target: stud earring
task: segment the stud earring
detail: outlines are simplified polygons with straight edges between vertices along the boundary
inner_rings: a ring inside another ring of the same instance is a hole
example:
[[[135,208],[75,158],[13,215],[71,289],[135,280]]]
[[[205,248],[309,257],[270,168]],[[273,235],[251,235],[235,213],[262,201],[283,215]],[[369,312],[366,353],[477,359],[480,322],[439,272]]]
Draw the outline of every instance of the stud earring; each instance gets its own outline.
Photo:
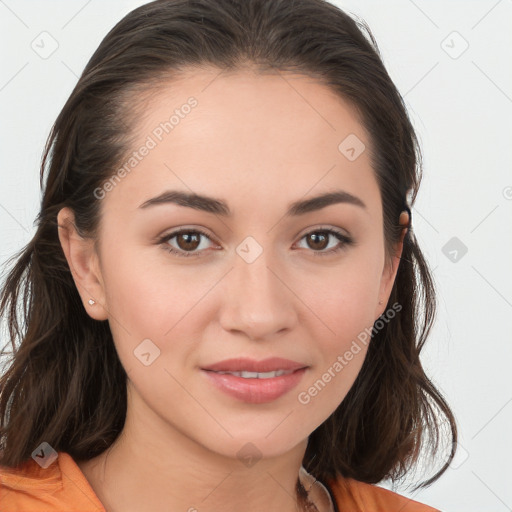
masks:
[[[379,304],[382,304],[384,302],[381,300],[380,299]]]
[[[95,304],[95,301],[93,299],[89,299],[88,302],[91,306]]]

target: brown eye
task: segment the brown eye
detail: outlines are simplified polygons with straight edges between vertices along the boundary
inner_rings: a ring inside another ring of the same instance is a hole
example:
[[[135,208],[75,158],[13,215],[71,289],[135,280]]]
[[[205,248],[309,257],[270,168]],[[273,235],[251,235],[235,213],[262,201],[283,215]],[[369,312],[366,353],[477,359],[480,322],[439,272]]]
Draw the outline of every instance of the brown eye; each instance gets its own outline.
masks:
[[[329,238],[329,234],[324,231],[316,231],[305,236],[308,241],[308,245],[313,249],[318,250],[322,250],[326,248],[328,244]]]
[[[318,229],[303,236],[301,240],[306,240],[306,248],[311,250],[315,256],[326,255],[332,254],[354,244],[354,240],[346,235],[333,229]],[[331,240],[337,240],[339,243],[329,246]]]
[[[175,236],[177,244],[179,248],[185,251],[192,251],[196,249],[199,245],[201,236],[193,232],[184,232]]]
[[[163,245],[167,251],[178,256],[190,257],[191,256],[200,256],[208,246],[208,241],[212,242],[210,238],[206,233],[196,229],[180,229],[182,230],[175,231],[165,236],[159,240],[159,244]],[[174,244],[170,242],[174,240]],[[206,243],[202,243],[204,239]]]

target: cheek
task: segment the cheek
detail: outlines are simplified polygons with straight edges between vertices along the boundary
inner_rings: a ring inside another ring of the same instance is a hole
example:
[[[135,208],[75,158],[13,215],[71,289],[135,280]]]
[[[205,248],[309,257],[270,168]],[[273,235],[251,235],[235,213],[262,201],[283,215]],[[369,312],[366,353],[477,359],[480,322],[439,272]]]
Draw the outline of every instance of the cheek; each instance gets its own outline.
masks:
[[[298,402],[304,405],[313,404],[326,413],[335,409],[347,394],[358,375],[363,364],[368,348],[375,319],[375,306],[380,286],[380,260],[372,250],[359,252],[347,258],[339,265],[315,274],[315,279],[309,282],[309,286],[301,285],[300,296],[314,314],[308,324],[312,330],[310,334],[315,343],[319,356],[317,363],[309,379],[301,389],[302,395],[298,396]],[[317,286],[311,286],[315,281]]]
[[[311,327],[310,336],[314,341],[318,357],[310,375],[298,391],[297,402],[309,410],[312,418],[320,425],[338,406],[344,399],[359,374],[368,350],[374,321],[375,299],[378,287],[374,281],[363,274],[354,271],[354,273],[333,273],[328,281],[329,285],[323,293],[315,292],[304,293],[304,300],[315,314],[308,323]]]
[[[381,273],[380,262],[372,254],[354,253],[353,257],[347,259],[338,265],[323,269],[317,273],[305,282],[301,280],[298,294],[301,298],[311,309],[317,317],[328,339],[332,339],[335,344],[346,341],[374,323],[375,305],[378,300]]]
[[[185,319],[193,310],[194,305],[211,287],[211,283],[195,279],[191,268],[179,270],[165,265],[166,252],[153,250],[152,255],[145,251],[135,249],[117,253],[115,258],[105,258],[105,280],[106,298],[109,310],[114,318],[123,323],[127,330],[139,336],[149,337],[151,335],[161,338],[168,334],[181,319]]]
[[[121,252],[110,252],[116,257],[104,258],[104,279],[107,303],[111,319],[109,321],[118,354],[127,373],[135,369],[137,378],[155,378],[155,372],[162,368],[170,369],[173,373],[189,363],[198,349],[206,319],[210,317],[210,312],[205,313],[205,301],[212,292],[212,287],[222,276],[222,272],[218,275],[199,273],[191,266],[184,266],[180,268],[166,264],[166,254],[164,250],[156,258],[145,251],[138,251],[134,249]],[[144,367],[144,358],[141,354],[151,354],[145,357],[151,361],[150,366]]]

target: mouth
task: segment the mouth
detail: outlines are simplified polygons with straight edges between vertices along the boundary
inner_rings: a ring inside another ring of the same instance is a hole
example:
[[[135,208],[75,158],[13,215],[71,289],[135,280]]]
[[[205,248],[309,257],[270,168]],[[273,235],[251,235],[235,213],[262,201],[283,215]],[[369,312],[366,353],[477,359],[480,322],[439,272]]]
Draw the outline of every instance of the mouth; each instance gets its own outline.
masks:
[[[201,373],[206,377],[208,384],[213,385],[214,390],[221,391],[223,394],[242,402],[250,404],[259,404],[272,402],[286,395],[298,386],[307,370],[307,366],[296,370],[278,370],[267,372],[233,371],[231,372],[225,371],[201,370]]]

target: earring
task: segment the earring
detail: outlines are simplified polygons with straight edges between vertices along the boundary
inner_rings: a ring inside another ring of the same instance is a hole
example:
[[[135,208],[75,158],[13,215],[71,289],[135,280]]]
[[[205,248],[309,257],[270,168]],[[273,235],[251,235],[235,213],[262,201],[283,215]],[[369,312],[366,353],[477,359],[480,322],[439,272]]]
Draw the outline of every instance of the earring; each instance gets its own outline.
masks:
[[[91,306],[95,304],[95,301],[93,299],[89,299],[88,302]]]
[[[383,302],[381,299],[379,302],[380,306]]]

